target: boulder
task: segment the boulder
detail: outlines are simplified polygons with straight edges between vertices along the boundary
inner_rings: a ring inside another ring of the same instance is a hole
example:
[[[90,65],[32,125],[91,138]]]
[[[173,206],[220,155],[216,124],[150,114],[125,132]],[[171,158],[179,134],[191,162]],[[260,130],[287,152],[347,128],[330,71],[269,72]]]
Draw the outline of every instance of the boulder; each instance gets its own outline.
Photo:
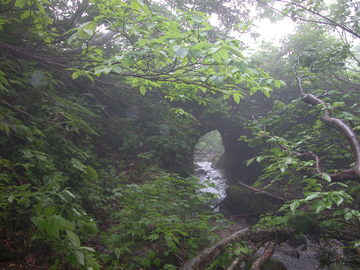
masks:
[[[248,189],[245,187],[237,185],[230,185],[227,189],[227,193],[226,197],[222,202],[220,208],[222,210],[229,214],[234,215],[251,214],[262,213],[276,209],[278,207],[270,200],[265,196]]]
[[[264,263],[260,268],[262,270],[287,270],[283,263],[277,260],[272,258]],[[251,260],[246,264],[245,269],[250,269],[252,264],[258,256]]]

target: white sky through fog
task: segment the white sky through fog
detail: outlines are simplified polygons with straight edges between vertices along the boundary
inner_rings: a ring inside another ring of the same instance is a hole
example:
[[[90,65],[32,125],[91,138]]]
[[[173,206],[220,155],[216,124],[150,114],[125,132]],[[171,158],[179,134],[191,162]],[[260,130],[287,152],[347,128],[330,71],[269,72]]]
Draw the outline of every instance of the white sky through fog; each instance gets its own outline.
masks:
[[[295,32],[295,24],[290,18],[285,18],[277,22],[272,22],[268,19],[263,19],[254,21],[251,27],[249,32],[256,32],[260,35],[256,39],[249,34],[251,33],[240,34],[242,33],[232,32],[231,35],[233,38],[238,39],[244,42],[250,49],[255,49],[259,47],[262,42],[270,42],[275,45],[279,45],[281,39],[287,35]],[[213,26],[219,26],[220,22],[217,16],[214,12],[209,18],[209,23]]]

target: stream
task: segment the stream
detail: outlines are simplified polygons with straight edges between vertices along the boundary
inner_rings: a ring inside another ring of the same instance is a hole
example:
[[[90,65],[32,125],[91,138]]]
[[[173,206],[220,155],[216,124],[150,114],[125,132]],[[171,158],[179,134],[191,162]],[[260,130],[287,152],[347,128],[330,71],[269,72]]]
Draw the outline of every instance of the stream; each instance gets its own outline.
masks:
[[[283,243],[277,247],[272,257],[272,261],[276,261],[281,262],[280,265],[268,267],[265,267],[264,270],[314,270],[319,269],[319,249],[318,245],[311,242],[312,241],[307,240],[306,249],[304,245],[297,248],[291,246],[287,243]],[[211,206],[218,206],[220,202],[226,197],[226,190],[227,186],[225,174],[222,169],[214,168],[212,162],[208,161],[196,161],[195,175],[199,178],[201,183],[209,184],[213,187],[207,187],[200,190],[217,194],[218,198],[214,201],[209,202]],[[247,221],[245,218],[241,219],[236,219],[237,228],[233,226],[237,231],[247,226]],[[263,248],[257,252],[257,255],[261,255],[263,251]],[[218,207],[213,210],[219,211]],[[330,268],[321,268],[325,270]]]
[[[225,175],[223,170],[221,169],[217,169],[212,166],[212,162],[208,161],[198,161],[196,162],[197,168],[195,171],[195,175],[200,179],[200,183],[203,184],[209,184],[213,186],[213,187],[208,186],[200,191],[213,193],[218,195],[217,202],[217,203],[224,199],[226,195],[226,189],[227,187]]]

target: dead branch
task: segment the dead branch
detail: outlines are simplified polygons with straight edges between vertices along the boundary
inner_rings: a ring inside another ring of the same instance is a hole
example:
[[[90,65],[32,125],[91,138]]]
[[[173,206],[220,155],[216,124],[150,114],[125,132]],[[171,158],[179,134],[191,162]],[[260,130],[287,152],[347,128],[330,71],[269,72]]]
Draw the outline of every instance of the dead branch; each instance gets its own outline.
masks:
[[[257,193],[259,193],[266,196],[267,197],[278,202],[283,203],[286,201],[285,199],[279,196],[265,191],[248,185],[240,181],[239,180],[238,184],[243,186],[244,187]]]
[[[335,174],[331,176],[333,180],[338,181],[348,179],[353,179],[360,180],[360,141],[355,131],[347,124],[342,120],[331,116],[331,114],[328,105],[324,101],[317,97],[312,94],[307,94],[304,90],[302,84],[302,80],[304,77],[304,75],[299,75],[296,70],[296,67],[300,62],[298,58],[297,64],[296,62],[293,67],[293,72],[297,80],[301,96],[303,101],[314,106],[319,105],[323,106],[323,116],[321,117],[321,121],[340,130],[343,134],[348,140],[351,146],[352,151],[355,157],[355,163],[353,167],[349,170],[344,170],[339,173]]]
[[[185,264],[180,267],[180,270],[201,270],[206,269],[206,267],[220,255],[221,255],[230,244],[241,241],[250,241],[254,243],[264,242],[270,241],[276,239],[279,243],[285,241],[289,236],[293,232],[288,229],[279,229],[257,230],[251,230],[248,228],[236,232],[230,236],[223,239],[213,246],[202,251],[195,257],[186,262]]]
[[[251,270],[260,270],[260,268],[266,261],[270,259],[273,254],[274,251],[277,244],[277,242],[276,241],[272,241],[270,242],[269,242],[264,251],[262,255],[256,260],[255,261],[252,265]]]

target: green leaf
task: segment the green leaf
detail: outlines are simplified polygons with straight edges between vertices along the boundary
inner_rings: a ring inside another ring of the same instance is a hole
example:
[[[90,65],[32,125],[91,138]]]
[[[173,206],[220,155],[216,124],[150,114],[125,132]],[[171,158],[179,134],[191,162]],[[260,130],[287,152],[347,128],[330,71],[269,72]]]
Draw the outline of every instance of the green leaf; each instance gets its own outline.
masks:
[[[182,59],[187,56],[187,55],[189,51],[189,49],[183,47],[179,48],[177,51],[176,49],[175,56],[180,58]]]
[[[224,76],[213,75],[210,79],[211,79],[216,87],[221,87],[223,84],[224,80]]]
[[[147,238],[152,241],[153,241],[158,239],[159,237],[159,235],[155,233],[153,234],[152,234]]]
[[[15,3],[15,7],[22,8],[24,8],[26,6],[27,2],[27,0],[16,0]]]
[[[200,50],[204,48],[209,47],[212,45],[207,42],[201,41],[203,42],[198,43],[191,48],[194,50]]]
[[[344,198],[338,194],[332,194],[331,198],[336,204],[338,207],[344,200]]]
[[[322,175],[321,175],[323,180],[328,181],[326,182],[331,182],[331,178],[328,174],[324,173],[322,173]]]
[[[117,259],[119,259],[121,255],[122,251],[120,248],[115,248],[114,252]]]
[[[13,203],[14,199],[14,195],[12,194],[10,194],[8,198],[8,201],[11,205]]]
[[[85,165],[79,160],[75,158],[71,158],[71,160],[70,161],[72,166],[82,172],[87,173],[86,168],[88,167]]]
[[[137,0],[131,0],[131,2],[130,6],[132,9],[139,10],[141,9],[141,6]]]
[[[95,169],[90,166],[88,166],[86,167],[87,175],[91,181],[97,181],[98,177],[98,175]]]
[[[56,211],[55,207],[51,206],[47,206],[49,207],[46,207],[44,211],[44,215],[47,217],[50,216],[55,213],[55,209]]]
[[[63,189],[65,190],[63,192],[70,196],[72,199],[76,199],[76,196],[67,189]]]
[[[100,73],[108,74],[110,71],[111,73],[112,67],[102,66],[95,68],[94,74],[97,75],[102,74]]]
[[[246,166],[249,166],[250,165],[255,161],[256,157],[252,158],[246,161]]]
[[[123,70],[120,66],[113,66],[112,68],[112,72],[113,71],[118,74],[122,74]]]
[[[79,250],[76,250],[75,253],[77,262],[81,265],[85,265],[85,257],[83,252]]]
[[[350,220],[352,217],[352,213],[350,212],[346,213],[344,216],[345,220]]]
[[[280,88],[282,86],[282,82],[279,80],[274,80],[274,83],[275,87]]]
[[[142,85],[143,86],[140,86],[139,90],[141,95],[143,95],[143,97],[146,93],[146,87]]]
[[[202,19],[204,18],[198,15],[194,15],[190,17],[192,18],[191,19],[198,23],[202,23],[204,19]]]
[[[321,197],[321,194],[319,192],[316,192],[312,193],[305,198],[305,201],[309,201],[314,199],[317,198]]]
[[[76,79],[81,75],[80,72],[73,72],[72,75],[72,79]]]
[[[86,250],[91,252],[95,252],[95,249],[91,247],[82,246],[81,249]]]
[[[290,204],[290,209],[293,215],[295,215],[296,208],[297,209],[300,205],[300,201],[294,201],[294,202]]]
[[[29,16],[30,18],[31,12],[28,10],[27,10],[23,12],[20,17],[21,20],[27,19]]]
[[[222,50],[219,50],[215,53],[213,55],[214,59],[218,62],[221,62],[223,60],[229,59],[227,58],[229,57],[227,51],[224,49],[220,49]]]
[[[81,244],[80,240],[77,234],[76,235],[73,231],[67,230],[66,231],[67,237],[68,239],[72,244],[75,248],[80,248]]]
[[[234,93],[233,95],[233,99],[235,103],[239,104],[240,102],[240,94],[238,93]]]
[[[48,235],[55,238],[59,238],[59,233],[63,226],[62,226],[61,222],[58,218],[58,216],[54,215],[56,216],[51,216],[43,220],[43,225],[45,230]]]

